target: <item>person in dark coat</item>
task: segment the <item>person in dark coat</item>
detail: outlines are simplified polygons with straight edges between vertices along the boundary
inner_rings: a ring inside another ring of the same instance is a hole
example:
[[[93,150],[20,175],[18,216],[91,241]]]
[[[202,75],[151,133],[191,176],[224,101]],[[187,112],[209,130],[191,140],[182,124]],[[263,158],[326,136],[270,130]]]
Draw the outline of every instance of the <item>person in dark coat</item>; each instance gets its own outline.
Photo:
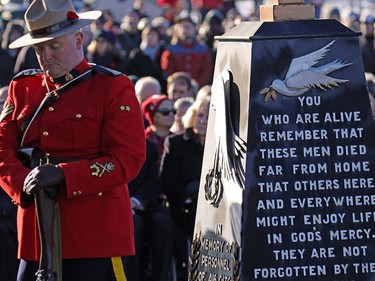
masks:
[[[0,48],[0,62],[1,60],[0,69],[0,87],[8,86],[13,76],[13,59],[4,49]]]
[[[375,74],[375,48],[374,27],[375,19],[373,16],[369,15],[370,16],[367,16],[363,25],[364,26],[363,35],[359,37],[359,39],[361,54],[365,72],[369,72]]]
[[[87,51],[86,56],[88,62],[98,64],[118,71],[123,72],[123,59],[116,47],[114,42],[115,38],[109,31],[102,30],[94,35],[93,39],[87,47]]]
[[[12,203],[10,198],[0,187],[0,250],[0,272],[1,280],[6,281],[12,281],[16,280],[18,266],[17,255],[17,245],[16,218],[17,206]]]
[[[12,57],[10,53],[7,50],[7,48],[2,48],[0,45],[0,62],[1,60],[0,67],[0,87],[3,87],[8,86],[13,76],[13,66],[14,62]],[[4,34],[3,33],[3,23],[4,22],[0,21],[0,41],[2,46],[7,39],[6,39]]]
[[[137,26],[140,20],[140,15],[137,11],[133,10],[127,13],[122,19],[119,32],[117,37],[119,45],[119,50],[121,50],[124,59],[124,63],[126,66],[128,57],[131,51],[132,50],[139,47],[139,45],[141,42],[141,33]]]
[[[40,68],[35,52],[32,46],[26,46],[22,48],[21,49],[19,53],[18,53],[14,67],[13,73],[16,74],[24,70],[31,69],[36,69]]]
[[[193,234],[199,186],[203,156],[210,100],[209,96],[204,98],[196,100],[188,110],[183,118],[183,123],[186,131],[182,134],[169,136],[165,139],[164,146],[164,152],[162,157],[161,168],[162,191],[167,197],[171,211],[171,214],[176,224],[176,245],[178,246],[176,255],[178,264],[177,265],[185,275],[181,280],[187,280],[187,270],[186,266],[188,257],[188,249],[187,245],[191,242]]]
[[[142,41],[139,47],[132,50],[129,55],[127,64],[125,66],[125,74],[130,75],[135,75],[139,77],[145,77],[149,76],[153,77],[158,80],[162,88],[162,92],[166,92],[166,80],[164,76],[161,68],[160,61],[161,55],[164,49],[164,46],[160,44],[160,35],[158,29],[155,27],[146,27],[142,32]]]
[[[169,280],[169,276],[171,267],[171,262],[173,242],[173,222],[167,207],[162,204],[161,187],[158,166],[158,152],[157,145],[150,140],[146,139],[146,159],[138,176],[128,185],[131,198],[131,204],[133,212],[135,236],[136,256],[131,257],[128,264],[127,277],[129,281],[149,280],[156,281],[162,281]],[[148,272],[149,264],[151,265],[151,270]]]

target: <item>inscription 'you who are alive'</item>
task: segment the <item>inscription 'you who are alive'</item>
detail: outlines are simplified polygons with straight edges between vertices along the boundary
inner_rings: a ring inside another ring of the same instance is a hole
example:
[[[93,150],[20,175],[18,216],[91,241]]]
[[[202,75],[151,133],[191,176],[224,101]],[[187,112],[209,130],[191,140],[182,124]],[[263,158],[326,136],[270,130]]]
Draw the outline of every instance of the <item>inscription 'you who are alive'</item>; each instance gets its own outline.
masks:
[[[375,265],[367,244],[375,239],[375,231],[372,226],[375,222],[375,194],[369,191],[375,188],[374,174],[368,155],[369,149],[364,141],[366,133],[360,111],[325,112],[321,110],[321,96],[297,97],[301,107],[317,107],[316,112],[289,114],[264,114],[259,117],[263,125],[258,133],[259,139],[258,153],[260,161],[257,166],[258,173],[256,211],[254,227],[259,230],[269,246],[273,245],[268,261],[269,265],[253,269],[252,276],[258,280],[289,277],[340,276],[348,274],[362,274],[375,273]],[[285,263],[281,267],[279,261],[295,261],[300,263]],[[326,262],[322,263],[316,262],[323,258]],[[355,262],[350,258],[356,257]]]

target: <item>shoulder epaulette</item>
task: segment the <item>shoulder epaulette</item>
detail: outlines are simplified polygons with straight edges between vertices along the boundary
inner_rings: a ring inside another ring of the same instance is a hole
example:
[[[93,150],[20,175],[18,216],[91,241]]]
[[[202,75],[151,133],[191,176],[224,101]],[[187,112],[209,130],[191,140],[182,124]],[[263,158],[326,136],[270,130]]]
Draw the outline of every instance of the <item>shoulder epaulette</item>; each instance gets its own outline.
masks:
[[[90,64],[92,68],[93,69],[98,72],[103,73],[114,77],[124,74],[120,72],[100,65],[94,64]]]
[[[43,74],[44,73],[43,70],[39,69],[27,69],[25,70],[24,70],[20,72],[13,77],[13,80],[21,77],[28,76],[32,76],[40,74]]]

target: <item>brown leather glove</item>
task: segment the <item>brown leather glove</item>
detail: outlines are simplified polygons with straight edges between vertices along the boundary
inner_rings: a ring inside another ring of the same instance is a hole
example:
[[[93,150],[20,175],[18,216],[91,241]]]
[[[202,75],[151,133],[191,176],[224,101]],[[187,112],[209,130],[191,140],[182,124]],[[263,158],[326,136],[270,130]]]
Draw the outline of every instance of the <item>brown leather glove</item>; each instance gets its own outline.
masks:
[[[60,188],[65,182],[65,177],[62,168],[56,165],[50,164],[44,164],[46,165],[39,166],[33,169],[26,177],[24,182],[23,191],[28,194],[32,194],[36,192],[41,189],[48,193],[48,194],[52,199],[56,199],[60,193]]]

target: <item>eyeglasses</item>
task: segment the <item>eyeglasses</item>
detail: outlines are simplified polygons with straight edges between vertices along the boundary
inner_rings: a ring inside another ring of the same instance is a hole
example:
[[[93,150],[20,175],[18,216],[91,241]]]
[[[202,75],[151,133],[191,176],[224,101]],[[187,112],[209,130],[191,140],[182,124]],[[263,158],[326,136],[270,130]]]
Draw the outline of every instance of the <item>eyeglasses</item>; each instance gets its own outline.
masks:
[[[174,108],[169,109],[163,108],[159,108],[161,109],[157,109],[156,112],[158,112],[162,114],[164,116],[166,116],[170,114],[171,112],[174,116],[176,113],[176,109]]]

